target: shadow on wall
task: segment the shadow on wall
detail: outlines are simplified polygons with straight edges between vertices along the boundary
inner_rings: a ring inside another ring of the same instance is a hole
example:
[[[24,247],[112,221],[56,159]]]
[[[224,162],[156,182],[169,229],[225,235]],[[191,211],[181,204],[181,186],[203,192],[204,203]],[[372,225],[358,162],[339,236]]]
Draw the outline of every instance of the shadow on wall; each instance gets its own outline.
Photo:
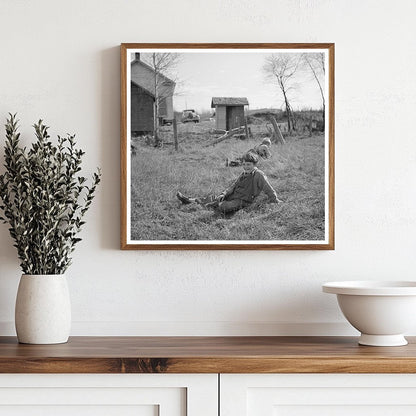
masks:
[[[120,141],[120,47],[118,46],[101,51],[101,67],[99,73],[101,77],[99,96],[101,108],[100,134],[101,140],[101,160],[103,174],[100,193],[101,191],[102,204],[100,208],[100,230],[101,236],[100,240],[102,249],[119,249],[120,245]]]
[[[262,297],[262,302],[256,305],[252,303],[247,303],[243,306],[234,309],[232,315],[224,320],[233,322],[238,332],[238,335],[270,335],[281,336],[336,335],[341,331],[352,330],[343,318],[332,299],[328,299],[322,291],[319,284],[310,292],[303,291],[294,296],[286,296],[275,291],[270,291]],[[322,304],[327,302],[328,308],[333,307],[333,316],[326,316],[320,321],[315,319],[309,322],[308,317],[314,317],[322,315]]]
[[[14,300],[15,300],[20,277],[22,273],[20,269],[16,250],[13,246],[13,242],[10,236],[9,237],[8,225],[0,224],[0,308],[0,335],[13,333],[14,329],[8,324],[14,320]]]

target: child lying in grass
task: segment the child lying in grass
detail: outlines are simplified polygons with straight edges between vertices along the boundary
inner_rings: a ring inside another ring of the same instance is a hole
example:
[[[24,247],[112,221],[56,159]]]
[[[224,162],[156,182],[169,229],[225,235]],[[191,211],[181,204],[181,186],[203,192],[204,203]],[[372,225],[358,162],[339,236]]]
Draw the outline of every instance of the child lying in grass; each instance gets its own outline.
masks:
[[[258,156],[250,152],[243,156],[242,161],[243,171],[233,184],[219,195],[209,195],[203,198],[194,198],[188,197],[179,192],[177,194],[177,198],[184,204],[188,204],[195,203],[214,208],[223,213],[228,213],[237,211],[250,205],[259,194],[263,191],[269,198],[269,202],[276,203],[281,202],[277,197],[276,191],[272,187],[264,173],[256,167],[258,160]]]
[[[247,153],[252,153],[256,155],[257,155],[263,159],[267,159],[271,157],[271,150],[270,152],[271,141],[269,137],[267,137],[263,139],[261,143],[257,145],[253,148],[248,151]],[[234,167],[237,166],[241,166],[243,161],[243,157],[238,157],[232,160],[227,159],[226,162],[226,166]]]

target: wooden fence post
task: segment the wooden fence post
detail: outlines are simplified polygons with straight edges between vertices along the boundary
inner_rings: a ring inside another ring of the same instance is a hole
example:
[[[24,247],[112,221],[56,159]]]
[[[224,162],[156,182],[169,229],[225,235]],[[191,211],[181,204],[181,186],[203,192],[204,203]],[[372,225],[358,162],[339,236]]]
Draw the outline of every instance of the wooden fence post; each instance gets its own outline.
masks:
[[[247,118],[245,116],[244,120],[245,126],[245,130],[246,140],[250,139],[249,138],[249,134],[247,122]]]
[[[269,116],[269,120],[270,120],[273,126],[275,132],[275,136],[277,140],[278,143],[285,144],[285,140],[280,130],[276,120],[274,116],[270,114]]]
[[[178,140],[177,127],[177,123],[176,118],[174,118],[172,123],[173,127],[173,128],[174,141],[175,151],[178,151]]]

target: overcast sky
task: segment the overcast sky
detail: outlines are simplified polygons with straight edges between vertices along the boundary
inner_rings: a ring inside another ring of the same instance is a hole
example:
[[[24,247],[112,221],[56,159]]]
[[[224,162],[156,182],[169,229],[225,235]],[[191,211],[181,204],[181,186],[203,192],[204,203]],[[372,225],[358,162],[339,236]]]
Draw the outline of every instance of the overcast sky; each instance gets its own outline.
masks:
[[[277,85],[266,80],[262,68],[266,58],[271,53],[249,52],[224,52],[220,53],[196,52],[186,52],[180,53],[180,58],[172,76],[178,79],[174,101],[174,107],[176,111],[181,111],[186,108],[192,108],[199,112],[210,109],[212,96],[237,97],[247,97],[250,109],[261,108],[282,108],[282,95]],[[320,93],[316,82],[310,72],[304,71],[298,71],[295,88],[290,94],[293,109],[310,108],[319,109],[322,105]],[[140,58],[146,61],[147,55],[143,52]]]

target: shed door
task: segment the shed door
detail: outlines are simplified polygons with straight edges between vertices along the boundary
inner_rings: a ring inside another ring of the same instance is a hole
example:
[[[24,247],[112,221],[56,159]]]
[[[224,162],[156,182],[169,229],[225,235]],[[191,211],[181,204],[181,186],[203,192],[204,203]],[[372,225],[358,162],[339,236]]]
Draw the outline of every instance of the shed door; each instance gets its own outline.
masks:
[[[226,130],[230,130],[237,127],[244,125],[244,107],[242,106],[227,106],[226,109]]]

